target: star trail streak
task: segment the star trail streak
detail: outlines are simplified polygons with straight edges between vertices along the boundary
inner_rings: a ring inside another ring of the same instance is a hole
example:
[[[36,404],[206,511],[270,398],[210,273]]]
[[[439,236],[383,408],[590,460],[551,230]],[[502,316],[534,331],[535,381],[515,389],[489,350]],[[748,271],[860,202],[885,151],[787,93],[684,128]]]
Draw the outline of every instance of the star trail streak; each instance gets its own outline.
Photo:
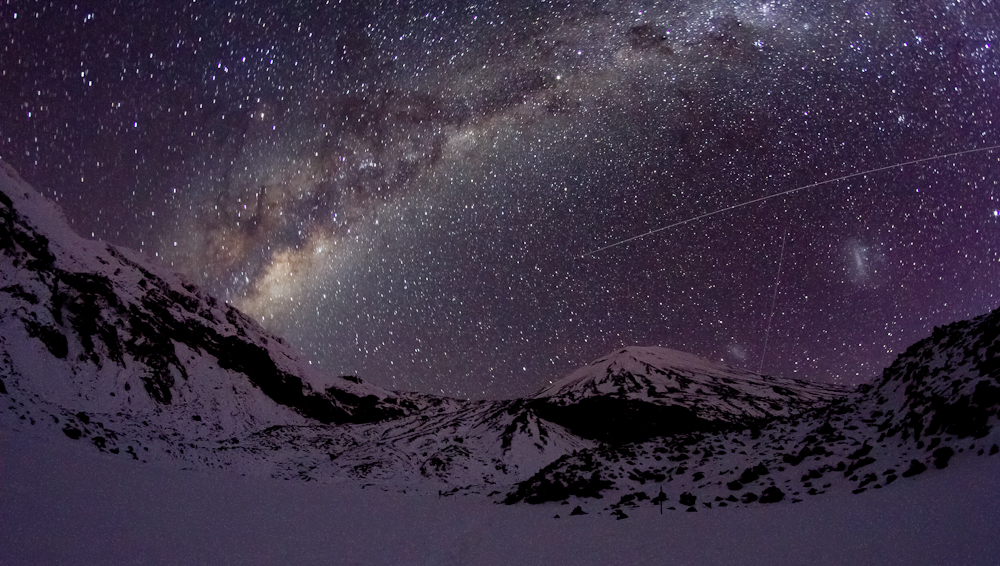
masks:
[[[859,172],[802,186],[757,198],[693,217],[628,238],[613,243],[584,254],[580,257],[587,257],[666,230],[715,216],[727,212],[780,197],[821,186],[875,173],[912,165],[968,154],[999,149],[1000,145],[991,147],[971,149],[914,160]]]

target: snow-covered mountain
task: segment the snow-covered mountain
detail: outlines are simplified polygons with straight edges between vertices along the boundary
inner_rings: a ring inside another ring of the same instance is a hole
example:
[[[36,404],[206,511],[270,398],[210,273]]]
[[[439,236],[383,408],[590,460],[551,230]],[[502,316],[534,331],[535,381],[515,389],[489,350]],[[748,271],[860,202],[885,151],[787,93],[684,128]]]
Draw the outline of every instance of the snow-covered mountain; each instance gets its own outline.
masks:
[[[69,228],[57,207],[21,180],[9,166],[1,164],[0,179],[0,388],[19,399],[30,399],[73,414],[130,415],[130,420],[183,428],[196,437],[211,430],[216,435],[238,434],[272,424],[369,421],[404,413],[397,396],[379,388],[342,379],[331,379],[311,371],[281,339],[268,335],[255,321],[204,293],[178,275],[129,250],[81,238]],[[79,430],[68,423],[66,431]]]
[[[760,375],[666,348],[627,347],[580,368],[526,399],[475,401],[382,390],[355,377],[324,376],[299,358],[295,351],[237,310],[213,298],[147,257],[75,235],[55,207],[4,165],[0,169],[0,427],[5,431],[33,430],[127,458],[307,481],[352,482],[398,491],[441,494],[476,493],[498,502],[572,505],[575,513],[602,512],[625,518],[627,508],[651,504],[689,510],[795,501],[833,491],[861,493],[947,466],[953,458],[998,454],[1000,394],[1000,311],[940,328],[899,356],[876,383],[853,389]]]
[[[775,418],[797,414],[843,396],[848,390],[837,386],[770,377],[716,363],[694,355],[669,349],[652,347],[631,347],[602,358],[560,379],[534,396],[532,407],[550,421],[561,423],[581,436],[615,442],[637,440],[681,432],[717,430],[736,427],[743,428]],[[609,419],[595,419],[594,415],[607,415]]]
[[[1000,454],[1000,433],[996,426],[1000,413],[1000,309],[986,315],[942,327],[901,354],[874,385],[866,385],[801,413],[756,423],[743,429],[697,431],[661,436],[611,449],[604,445],[561,458],[518,486],[507,498],[507,502],[573,501],[625,516],[623,508],[658,499],[673,508],[692,509],[801,500],[806,496],[836,491],[864,492],[884,488],[901,478],[911,478],[931,469],[945,469],[952,458]],[[602,501],[606,495],[618,500]]]

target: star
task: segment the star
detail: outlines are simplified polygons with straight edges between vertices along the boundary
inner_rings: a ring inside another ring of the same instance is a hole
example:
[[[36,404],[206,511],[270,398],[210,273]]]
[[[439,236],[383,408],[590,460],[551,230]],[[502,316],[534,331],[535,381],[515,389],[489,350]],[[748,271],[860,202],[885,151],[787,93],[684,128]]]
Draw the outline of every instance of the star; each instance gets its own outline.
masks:
[[[700,1],[681,6],[637,0],[601,6],[490,1],[470,5],[421,1],[405,8],[353,3],[160,2],[142,6],[115,0],[90,8],[45,2],[3,11],[0,83],[0,157],[61,205],[77,231],[158,257],[252,316],[332,373],[356,375],[384,387],[493,398],[527,395],[576,367],[627,344],[667,346],[777,375],[852,384],[873,378],[905,347],[937,326],[996,308],[997,151],[977,151],[997,144],[999,60],[994,13],[988,7],[915,5],[888,10]]]

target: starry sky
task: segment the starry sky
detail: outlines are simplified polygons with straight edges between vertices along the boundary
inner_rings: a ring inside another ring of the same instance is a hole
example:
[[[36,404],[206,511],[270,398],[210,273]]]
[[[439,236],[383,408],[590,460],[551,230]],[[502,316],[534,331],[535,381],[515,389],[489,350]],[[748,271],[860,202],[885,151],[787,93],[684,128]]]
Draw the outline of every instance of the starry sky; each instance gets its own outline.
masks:
[[[775,375],[850,384],[872,379],[904,348],[939,325],[1000,307],[1000,151],[982,151],[880,171],[741,207],[591,254],[609,244],[705,213],[827,179],[922,158],[1000,144],[1000,6],[989,0],[800,2],[713,0],[667,1],[388,1],[0,0],[0,155],[30,183],[61,204],[78,232],[157,256],[299,347],[311,362],[334,374],[355,374],[380,386],[477,398],[503,398],[531,394],[559,376],[623,345],[661,345]]]

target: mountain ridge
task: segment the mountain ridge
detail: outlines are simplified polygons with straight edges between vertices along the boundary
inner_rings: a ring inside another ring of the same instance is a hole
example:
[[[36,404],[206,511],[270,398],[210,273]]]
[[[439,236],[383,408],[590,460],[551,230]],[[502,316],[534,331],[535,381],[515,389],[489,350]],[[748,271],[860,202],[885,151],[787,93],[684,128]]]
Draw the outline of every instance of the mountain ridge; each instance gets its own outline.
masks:
[[[103,401],[92,398],[95,409],[125,408],[113,398],[124,392],[125,399],[160,409],[171,405],[178,390],[174,386],[188,384],[188,364],[201,358],[213,358],[212,369],[241,374],[267,398],[304,416],[324,422],[367,420],[402,411],[393,405],[397,396],[373,386],[339,379],[317,392],[310,384],[325,381],[307,367],[281,339],[269,335],[253,320],[230,305],[218,301],[174,273],[142,260],[136,253],[79,237],[69,228],[54,205],[21,180],[7,165],[0,172],[0,243],[3,265],[0,299],[8,342],[20,336],[14,320],[19,320],[27,337],[39,340],[52,357],[62,361],[68,374],[117,373],[101,378],[116,386]],[[153,405],[130,393],[134,386],[144,389]],[[116,382],[124,374],[132,375],[132,382]],[[24,355],[8,361],[14,363],[33,356]],[[18,345],[32,349],[23,339]]]
[[[854,389],[761,375],[665,348],[633,346],[619,349],[545,386],[530,398],[474,401],[381,389],[350,376],[325,376],[302,361],[294,350],[248,317],[140,254],[77,236],[63,221],[59,208],[32,189],[5,163],[0,171],[0,418],[4,430],[44,430],[122,457],[307,481],[351,481],[384,489],[444,495],[478,494],[495,502],[576,505],[576,510],[626,517],[625,509],[644,503],[689,510],[800,501],[806,496],[838,491],[862,493],[948,466],[949,459],[1000,453],[996,423],[1000,413],[1000,310],[941,327],[900,354],[876,382]]]

